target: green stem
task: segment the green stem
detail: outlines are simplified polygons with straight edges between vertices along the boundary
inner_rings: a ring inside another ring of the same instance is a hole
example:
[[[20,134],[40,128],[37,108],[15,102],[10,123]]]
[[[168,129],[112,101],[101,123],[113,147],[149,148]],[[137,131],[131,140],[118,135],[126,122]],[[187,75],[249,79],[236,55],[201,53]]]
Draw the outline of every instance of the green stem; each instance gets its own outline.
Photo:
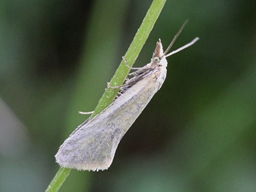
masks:
[[[167,0],[153,0],[153,1],[143,21],[126,53],[124,57],[129,66],[132,66],[137,58],[151,31],[166,1]],[[70,173],[71,169],[64,168],[60,168],[51,182],[45,192],[57,192],[60,188]],[[112,102],[118,90],[114,89],[107,88],[95,109],[93,115],[90,117],[93,117],[98,114]],[[125,64],[123,60],[119,66],[111,80],[110,83],[111,86],[117,86],[122,85],[124,81],[130,70]]]
[[[63,184],[70,173],[71,169],[64,168],[60,168],[53,179],[52,180],[47,189],[46,188],[46,192],[55,192],[59,191],[60,188]]]
[[[142,23],[137,32],[124,57],[126,61],[129,66],[132,66],[136,60],[150,33],[157,19],[160,14],[163,7],[166,1],[167,0],[154,0],[151,5]],[[117,89],[109,89],[108,87],[104,93],[97,106],[96,107],[92,116],[93,117],[99,113],[108,106],[112,102],[116,95],[118,91]],[[123,60],[119,66],[111,80],[110,83],[111,86],[117,86],[122,85],[124,81],[130,70],[125,64]]]

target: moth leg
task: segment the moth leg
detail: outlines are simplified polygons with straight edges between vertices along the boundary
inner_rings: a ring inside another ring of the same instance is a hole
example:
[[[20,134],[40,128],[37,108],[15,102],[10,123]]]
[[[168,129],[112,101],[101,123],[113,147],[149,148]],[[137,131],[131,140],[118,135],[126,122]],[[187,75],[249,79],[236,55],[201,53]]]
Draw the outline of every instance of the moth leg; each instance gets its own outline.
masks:
[[[122,58],[126,66],[127,67],[131,70],[137,70],[141,68],[142,67],[131,67],[129,66],[127,61],[126,60],[124,56],[122,56]]]
[[[123,60],[127,68],[131,69],[133,68],[129,66],[127,61],[126,60],[124,56],[122,56],[122,60]]]
[[[107,88],[116,89],[121,89],[119,88],[123,86],[111,86],[109,82],[107,82]]]
[[[84,115],[88,115],[93,114],[94,111],[88,112],[84,112],[80,111],[77,113]]]

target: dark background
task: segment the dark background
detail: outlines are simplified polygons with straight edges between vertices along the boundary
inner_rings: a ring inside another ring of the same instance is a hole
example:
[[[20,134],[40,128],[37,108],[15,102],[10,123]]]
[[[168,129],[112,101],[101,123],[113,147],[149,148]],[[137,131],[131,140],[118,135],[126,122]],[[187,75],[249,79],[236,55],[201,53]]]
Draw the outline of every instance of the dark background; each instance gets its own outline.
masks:
[[[122,140],[117,150],[113,165],[105,172],[82,172],[73,170],[60,191],[141,191],[175,191],[179,192],[196,191],[217,192],[256,191],[256,48],[256,5],[254,0],[243,1],[239,0],[228,1],[192,0],[172,1],[168,0],[135,65],[142,66],[149,62],[157,40],[161,38],[165,48],[185,20],[190,20],[175,44],[174,49],[187,43],[197,36],[201,39],[191,47],[169,58],[168,75],[163,86]],[[59,146],[75,128],[87,118],[76,112],[93,110],[102,94],[107,83],[113,75],[148,9],[152,1],[121,0],[117,1],[41,1],[13,1],[3,0],[0,13],[0,178],[0,191],[44,191],[59,168],[54,158]]]

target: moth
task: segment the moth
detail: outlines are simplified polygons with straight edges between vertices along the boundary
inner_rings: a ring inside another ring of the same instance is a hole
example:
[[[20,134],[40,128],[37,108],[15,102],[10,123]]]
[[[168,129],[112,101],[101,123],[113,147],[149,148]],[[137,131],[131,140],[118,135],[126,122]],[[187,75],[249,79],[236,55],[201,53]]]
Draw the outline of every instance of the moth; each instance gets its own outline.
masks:
[[[135,71],[129,74],[124,84],[120,86],[119,93],[115,99],[107,108],[90,120],[84,122],[78,126],[64,142],[60,147],[56,155],[55,154],[56,161],[61,167],[77,169],[78,170],[90,170],[95,171],[108,169],[112,162],[119,143],[124,135],[128,130],[147,105],[155,94],[161,87],[165,80],[167,71],[167,62],[166,58],[190,46],[200,39],[198,37],[189,43],[174,51],[168,54],[167,53],[183,29],[186,23],[186,21],[175,36],[164,53],[163,48],[160,38],[156,45],[150,63],[140,68],[133,68]]]

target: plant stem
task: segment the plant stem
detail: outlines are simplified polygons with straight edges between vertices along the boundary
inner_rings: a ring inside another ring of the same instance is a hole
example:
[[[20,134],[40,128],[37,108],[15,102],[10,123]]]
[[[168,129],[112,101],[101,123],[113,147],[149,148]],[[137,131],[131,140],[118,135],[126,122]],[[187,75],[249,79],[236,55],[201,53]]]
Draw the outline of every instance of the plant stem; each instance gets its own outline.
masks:
[[[132,66],[137,58],[151,31],[166,1],[167,0],[153,0],[153,1],[143,21],[126,53],[124,57],[129,66]],[[60,168],[51,182],[45,192],[57,192],[65,181],[69,174],[72,169],[64,168]],[[109,88],[108,87],[99,101],[98,105],[97,105],[91,118],[95,116],[108,106],[112,102],[116,95],[118,90]],[[110,82],[110,86],[117,86],[121,85],[124,81],[130,70],[125,64],[123,60],[119,66],[115,73]]]
[[[163,7],[166,1],[167,0],[154,0],[151,5],[146,15],[143,20],[143,21],[136,34],[126,53],[124,57],[126,61],[129,66],[132,66],[136,60],[150,33],[157,19],[160,14]],[[119,90],[115,89],[107,88],[95,109],[93,114],[92,117],[93,117],[99,113],[108,106],[112,102],[116,95],[118,91]],[[122,85],[124,81],[130,70],[125,64],[123,60],[119,66],[115,73],[110,82],[110,86],[118,86]]]

